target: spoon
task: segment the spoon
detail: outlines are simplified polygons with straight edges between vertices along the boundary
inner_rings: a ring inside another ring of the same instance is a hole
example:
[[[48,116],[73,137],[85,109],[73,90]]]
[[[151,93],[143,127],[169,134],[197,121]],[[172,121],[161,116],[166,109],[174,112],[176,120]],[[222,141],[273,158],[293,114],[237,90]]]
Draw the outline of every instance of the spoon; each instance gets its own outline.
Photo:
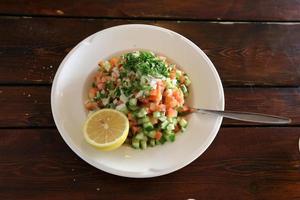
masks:
[[[279,116],[269,115],[257,113],[246,112],[226,111],[215,110],[203,109],[195,108],[191,108],[184,114],[195,113],[214,114],[228,118],[243,121],[260,123],[271,124],[288,124],[292,122],[293,121],[289,118]]]

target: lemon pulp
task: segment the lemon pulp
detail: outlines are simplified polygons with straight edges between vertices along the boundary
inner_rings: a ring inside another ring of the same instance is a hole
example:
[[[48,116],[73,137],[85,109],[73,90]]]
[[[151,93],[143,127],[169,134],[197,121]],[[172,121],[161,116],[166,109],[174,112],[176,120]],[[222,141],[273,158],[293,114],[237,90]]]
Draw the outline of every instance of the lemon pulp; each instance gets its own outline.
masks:
[[[129,122],[126,116],[122,113],[116,110],[112,109],[102,109],[98,111],[89,116],[84,125],[83,131],[85,140],[90,144],[97,148],[101,150],[112,150],[117,148],[121,146],[125,141],[128,134],[129,126]]]

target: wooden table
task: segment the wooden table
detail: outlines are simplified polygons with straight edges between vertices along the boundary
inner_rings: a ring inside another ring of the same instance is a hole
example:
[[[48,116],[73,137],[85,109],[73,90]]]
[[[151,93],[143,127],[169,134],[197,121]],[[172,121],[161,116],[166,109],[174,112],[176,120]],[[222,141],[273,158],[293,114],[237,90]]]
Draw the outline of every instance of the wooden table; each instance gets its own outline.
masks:
[[[67,0],[54,1],[14,0],[1,0],[0,5],[0,123],[0,199],[155,199],[247,199],[282,199],[286,200],[300,199],[300,157],[298,143],[300,135],[300,0],[260,0],[256,1],[236,0],[197,0],[184,1],[166,0],[143,1]],[[293,119],[292,125],[278,126],[252,124],[236,121],[224,120],[222,127],[213,143],[205,153],[191,164],[177,172],[157,178],[143,179],[132,179],[119,177],[105,173],[90,166],[73,153],[60,136],[55,126],[50,109],[50,92],[52,80],[61,61],[74,45],[90,34],[111,26],[130,23],[139,23],[152,24],[173,30],[189,38],[205,51],[217,68],[225,88],[226,109],[259,112],[287,116]]]

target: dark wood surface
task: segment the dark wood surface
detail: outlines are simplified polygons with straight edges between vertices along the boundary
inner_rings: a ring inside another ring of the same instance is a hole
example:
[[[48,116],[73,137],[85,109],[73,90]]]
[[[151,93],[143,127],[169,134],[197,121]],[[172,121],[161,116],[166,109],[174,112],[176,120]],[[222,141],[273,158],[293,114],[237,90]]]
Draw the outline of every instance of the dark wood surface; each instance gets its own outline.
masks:
[[[150,21],[114,20],[61,19],[53,18],[36,18],[4,17],[0,19],[0,27],[6,27],[0,30],[0,76],[0,83],[8,84],[50,84],[54,76],[56,70],[64,56],[80,41],[89,35],[102,29],[121,24],[134,23],[147,23],[156,25],[173,30],[187,37],[197,44],[208,55],[215,65],[221,76],[224,86],[257,85],[280,86],[300,86],[300,48],[299,44],[300,26],[296,24],[287,25],[283,24],[230,23],[196,22]]]
[[[259,199],[285,200],[300,199],[300,156],[298,144],[300,133],[300,22],[300,0],[279,1],[275,0],[257,1],[236,0],[223,1],[196,0],[186,1],[98,1],[94,0],[82,1],[73,1],[67,0],[57,1],[1,0],[0,5],[0,166],[0,199],[155,199],[244,199],[248,200]],[[215,65],[223,82],[225,93],[226,109],[266,113],[291,117],[293,121],[290,125],[279,126],[253,124],[225,119],[215,140],[205,153],[185,168],[165,176],[147,179],[131,179],[114,176],[93,168],[74,154],[64,142],[55,127],[51,112],[50,99],[51,84],[56,71],[64,56],[79,42],[90,34],[115,25],[130,23],[146,23],[168,28],[186,36],[202,48]]]
[[[125,0],[121,1],[111,0],[79,0],[75,2],[71,0],[63,0],[57,1],[45,0],[41,1],[31,0],[2,0],[0,3],[0,14],[13,15],[36,15],[59,16],[88,17],[121,18],[143,18],[166,19],[220,20],[234,20],[287,21],[298,21],[300,18],[300,4],[299,0],[257,0],[253,1],[245,0],[191,0],[187,1],[173,0],[153,0],[139,1]]]
[[[299,127],[281,128],[264,128],[222,128],[210,148],[198,159],[183,169],[171,174],[157,178],[143,179],[133,179],[117,177],[98,170],[90,166],[75,155],[64,142],[57,131],[53,129],[3,129],[0,135],[0,158],[1,168],[0,199],[129,199],[202,199],[225,199],[242,199],[246,200],[259,199],[299,199],[300,175],[299,171],[300,157],[297,145],[300,129]]]

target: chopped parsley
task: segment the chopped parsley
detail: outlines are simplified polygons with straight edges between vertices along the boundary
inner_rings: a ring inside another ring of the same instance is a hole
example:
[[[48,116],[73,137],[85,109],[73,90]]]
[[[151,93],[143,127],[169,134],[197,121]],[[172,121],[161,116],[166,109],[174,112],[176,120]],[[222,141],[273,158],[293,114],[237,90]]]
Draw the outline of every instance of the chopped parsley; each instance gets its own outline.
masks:
[[[133,71],[142,75],[151,75],[158,78],[162,76],[166,77],[170,76],[169,75],[168,69],[166,65],[163,61],[159,59],[152,53],[150,52],[140,51],[138,52],[128,53],[124,55],[123,67],[129,71]]]

